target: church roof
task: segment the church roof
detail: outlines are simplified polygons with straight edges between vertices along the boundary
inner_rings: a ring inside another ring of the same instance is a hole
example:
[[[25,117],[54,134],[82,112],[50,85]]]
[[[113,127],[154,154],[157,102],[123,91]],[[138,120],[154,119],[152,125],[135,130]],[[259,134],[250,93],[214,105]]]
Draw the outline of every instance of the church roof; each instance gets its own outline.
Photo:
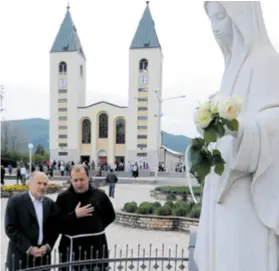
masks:
[[[86,106],[79,106],[78,109],[84,109],[96,106],[100,104],[106,104],[110,106],[121,108],[129,108],[126,106],[121,106],[108,102],[104,101],[100,101]]]
[[[130,49],[154,48],[161,48],[161,47],[155,28],[155,24],[153,20],[149,6],[149,1],[145,2],[147,3],[145,10],[142,17],[140,21],[134,37],[131,44]]]
[[[69,52],[76,51],[82,54],[83,57],[85,57],[81,43],[78,35],[77,30],[73,22],[70,11],[70,7],[68,5],[67,10],[64,19],[61,25],[51,49],[51,53],[54,52]]]

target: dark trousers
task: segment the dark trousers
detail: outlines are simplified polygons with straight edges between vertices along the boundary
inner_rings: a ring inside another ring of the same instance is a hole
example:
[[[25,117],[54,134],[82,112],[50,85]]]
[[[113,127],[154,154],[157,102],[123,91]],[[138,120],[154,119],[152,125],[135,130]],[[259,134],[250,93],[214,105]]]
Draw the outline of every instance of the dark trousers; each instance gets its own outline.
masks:
[[[109,197],[110,197],[114,198],[115,194],[115,184],[114,183],[110,183],[109,186]]]
[[[69,263],[71,258],[72,262],[80,260],[99,259],[107,259],[109,256],[106,238],[104,234],[96,237],[88,237],[90,238],[85,237],[73,240],[72,252],[70,246],[71,245],[67,242],[68,240],[63,236],[60,243],[59,250],[60,257],[59,258],[60,263]],[[85,266],[81,264],[81,265],[71,269],[69,267],[65,267],[59,268],[59,271],[75,271],[84,269],[89,271],[90,270],[106,271],[108,266],[108,262],[104,261],[103,263],[96,264],[90,264]],[[70,258],[70,250],[72,253],[72,255]]]

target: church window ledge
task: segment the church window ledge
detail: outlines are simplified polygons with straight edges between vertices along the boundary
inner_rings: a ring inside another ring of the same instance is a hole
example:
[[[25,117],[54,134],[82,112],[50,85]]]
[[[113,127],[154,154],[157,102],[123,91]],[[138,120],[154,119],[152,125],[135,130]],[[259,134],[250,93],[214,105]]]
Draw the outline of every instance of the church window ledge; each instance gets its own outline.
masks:
[[[137,153],[137,156],[140,157],[147,157],[147,153]]]
[[[138,107],[138,111],[147,111],[148,109],[148,107]]]
[[[140,88],[139,87],[138,92],[148,92],[148,88]]]
[[[147,139],[147,135],[137,135],[137,138],[140,139]]]
[[[68,117],[66,116],[59,116],[58,119],[60,121],[67,121],[68,119]]]
[[[147,148],[147,144],[137,144],[137,148],[143,149],[141,148]]]
[[[142,126],[137,126],[137,129],[140,130],[147,130],[148,128],[148,126],[146,125],[140,125]]]
[[[58,155],[61,156],[67,156],[68,154],[68,152],[58,152]]]
[[[59,143],[59,147],[62,148],[67,147],[69,145],[66,143]]]

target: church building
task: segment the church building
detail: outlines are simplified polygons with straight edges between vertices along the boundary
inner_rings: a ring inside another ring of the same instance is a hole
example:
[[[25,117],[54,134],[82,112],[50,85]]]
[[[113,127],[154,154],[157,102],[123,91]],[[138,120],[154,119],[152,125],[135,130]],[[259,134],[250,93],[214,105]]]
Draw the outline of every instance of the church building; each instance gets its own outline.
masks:
[[[162,49],[155,28],[148,1],[129,48],[129,73],[126,77],[129,81],[128,98],[128,106],[120,106],[104,101],[100,101],[93,104],[86,104],[86,56],[71,15],[69,6],[50,52],[50,155],[52,160],[60,160],[77,162],[86,160],[93,161],[97,164],[106,162],[110,164],[120,161],[126,165],[137,162],[147,162],[151,168],[155,168],[157,161],[156,157],[161,144],[160,136],[161,126],[157,118],[161,111],[161,105],[158,98],[162,96],[162,74],[163,58]]]

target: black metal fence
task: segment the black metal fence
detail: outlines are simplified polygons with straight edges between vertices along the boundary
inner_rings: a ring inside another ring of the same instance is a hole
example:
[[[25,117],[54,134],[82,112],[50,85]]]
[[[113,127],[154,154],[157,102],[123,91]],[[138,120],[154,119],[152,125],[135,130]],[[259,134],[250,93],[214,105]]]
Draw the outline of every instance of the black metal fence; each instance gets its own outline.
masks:
[[[34,261],[29,263],[27,268],[22,266],[21,262],[18,268],[13,268],[9,271],[21,270],[22,271],[86,271],[147,271],[169,270],[180,271],[188,270],[188,259],[186,256],[186,251],[187,247],[183,248],[179,248],[177,244],[174,248],[166,248],[164,244],[159,248],[154,248],[152,244],[147,249],[143,248],[139,245],[135,248],[130,248],[128,244],[124,249],[115,245],[109,252],[109,258],[99,258],[97,253],[93,258],[93,255],[88,255],[79,253],[79,255],[72,255],[72,261],[62,262],[62,255],[60,255],[56,249],[52,252],[51,263],[50,262],[50,258],[46,260],[46,265],[35,266],[36,262]]]

